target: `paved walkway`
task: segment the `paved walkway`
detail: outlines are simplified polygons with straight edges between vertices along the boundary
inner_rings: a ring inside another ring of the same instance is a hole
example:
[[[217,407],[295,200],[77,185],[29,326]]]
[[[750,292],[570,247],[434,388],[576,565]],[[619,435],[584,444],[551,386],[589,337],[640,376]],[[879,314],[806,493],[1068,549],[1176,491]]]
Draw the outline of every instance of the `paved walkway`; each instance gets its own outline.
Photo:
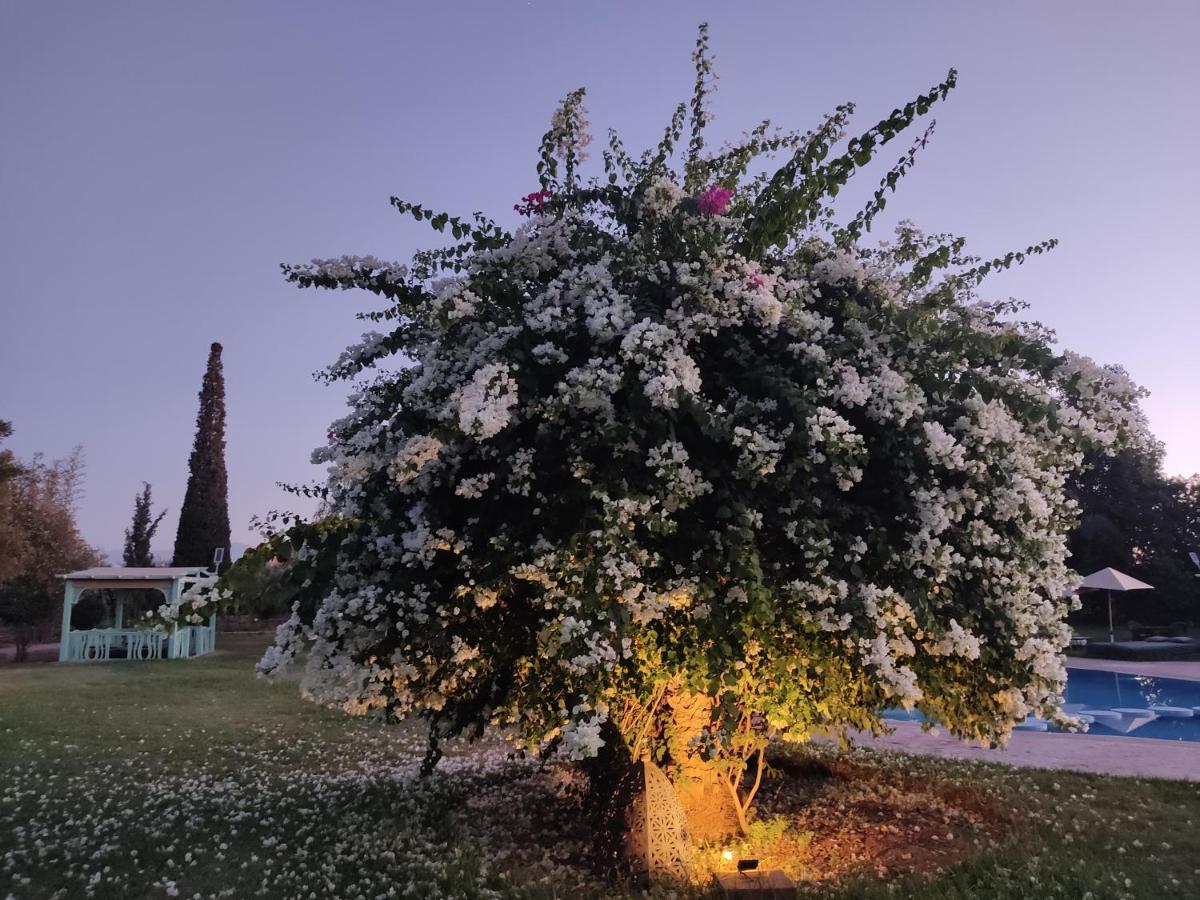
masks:
[[[876,737],[864,732],[850,734],[855,743],[862,746],[921,755],[992,762],[1023,767],[1071,770],[1092,773],[1200,781],[1200,742],[1190,742],[1117,736],[1043,732],[1015,732],[1006,748],[994,750],[963,742],[940,729],[924,733],[918,723],[896,722],[894,734]]]
[[[58,660],[59,642],[51,643],[33,643],[28,646],[29,661]],[[11,644],[2,644],[0,648],[0,662],[10,662],[15,656],[16,647]]]
[[[876,737],[864,732],[852,735],[856,744],[876,748],[937,757],[986,761],[1024,767],[1073,770],[1092,773],[1200,781],[1200,743],[1106,735],[1094,735],[1048,732],[1015,732],[1005,749],[994,750],[963,742],[949,735],[942,728],[925,733],[918,723],[894,722],[895,730],[891,735]],[[1200,681],[1200,661],[1172,661],[1140,662],[1071,657],[1066,661],[1069,668],[1130,673],[1140,675]]]
[[[1066,664],[1068,668],[1073,668],[1126,673],[1147,676],[1200,681],[1200,660],[1174,661],[1133,661],[1078,657],[1068,657]]]

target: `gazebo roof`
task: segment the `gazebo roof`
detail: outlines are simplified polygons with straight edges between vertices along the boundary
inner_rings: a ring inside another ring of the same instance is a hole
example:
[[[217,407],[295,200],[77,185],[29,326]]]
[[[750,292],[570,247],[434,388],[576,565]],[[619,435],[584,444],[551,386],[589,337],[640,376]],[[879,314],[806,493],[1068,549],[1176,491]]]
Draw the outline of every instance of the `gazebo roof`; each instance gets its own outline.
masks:
[[[93,580],[114,581],[157,581],[172,580],[206,574],[207,568],[200,566],[195,567],[95,567],[68,573],[58,577],[73,581],[89,581]]]

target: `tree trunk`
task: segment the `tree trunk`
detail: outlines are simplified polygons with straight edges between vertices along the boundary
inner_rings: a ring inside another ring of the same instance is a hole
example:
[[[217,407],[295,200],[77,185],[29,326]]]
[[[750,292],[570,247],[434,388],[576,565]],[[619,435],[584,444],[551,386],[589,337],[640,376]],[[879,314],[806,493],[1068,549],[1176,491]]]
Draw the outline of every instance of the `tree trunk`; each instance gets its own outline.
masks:
[[[27,661],[28,655],[28,648],[31,638],[29,631],[29,626],[22,625],[14,626],[13,635],[15,647],[14,662],[18,663]]]
[[[668,750],[672,764],[670,771],[676,792],[687,816],[689,831],[693,839],[708,842],[724,841],[745,831],[745,819],[735,793],[702,755],[697,742],[711,722],[713,703],[711,697],[686,691],[676,691],[668,699],[671,715],[668,733]]]
[[[631,758],[620,731],[609,721],[602,726],[601,734],[604,741],[597,756],[584,762],[583,766],[589,780],[589,790],[585,798],[584,814],[591,818],[591,829],[603,857],[615,875],[624,876],[629,872],[626,841],[635,799],[641,789],[637,775],[637,767]]]
[[[746,804],[727,774],[704,758],[703,741],[713,720],[714,701],[708,696],[664,685],[637,715],[621,724],[605,723],[599,756],[585,764],[590,783],[589,800],[595,837],[616,871],[652,880],[678,880],[681,866],[689,866],[691,842],[722,842],[747,832]],[[668,834],[678,832],[679,854],[665,850]],[[669,801],[662,794],[663,788],[674,795]],[[638,758],[629,753],[632,745]],[[654,840],[658,849],[650,852]],[[757,773],[755,788],[762,775]],[[653,763],[661,762],[661,771]]]

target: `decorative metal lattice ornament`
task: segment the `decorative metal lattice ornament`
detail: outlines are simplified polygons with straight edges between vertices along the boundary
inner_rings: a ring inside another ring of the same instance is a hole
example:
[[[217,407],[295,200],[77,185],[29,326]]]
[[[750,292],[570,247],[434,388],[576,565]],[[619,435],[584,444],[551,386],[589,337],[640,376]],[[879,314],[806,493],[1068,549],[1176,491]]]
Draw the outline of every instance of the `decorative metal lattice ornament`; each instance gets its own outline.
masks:
[[[651,881],[688,881],[692,875],[692,849],[687,827],[687,818],[672,784],[663,771],[649,761],[642,761],[639,765],[643,789],[634,798],[628,815],[627,854],[635,872],[643,874]]]

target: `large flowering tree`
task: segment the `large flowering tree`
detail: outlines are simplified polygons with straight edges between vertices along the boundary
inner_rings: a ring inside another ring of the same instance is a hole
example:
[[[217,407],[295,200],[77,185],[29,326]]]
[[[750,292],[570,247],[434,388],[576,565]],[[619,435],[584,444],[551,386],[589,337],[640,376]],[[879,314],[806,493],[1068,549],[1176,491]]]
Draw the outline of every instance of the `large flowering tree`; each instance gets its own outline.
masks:
[[[305,652],[304,692],[354,714],[426,718],[434,738],[493,727],[522,745],[581,759],[605,747],[659,760],[675,773],[708,769],[746,807],[742,775],[772,735],[795,740],[838,725],[879,729],[881,709],[913,706],[960,736],[997,742],[1031,711],[1054,716],[1062,698],[1067,612],[1076,578],[1067,565],[1064,537],[1075,515],[1063,489],[1087,449],[1117,447],[1139,433],[1138,391],[1120,371],[1056,349],[1046,329],[1016,320],[1017,305],[980,300],[976,287],[987,273],[1049,248],[1051,241],[989,262],[965,255],[962,240],[901,227],[891,243],[867,247],[863,236],[928,136],[927,130],[886,174],[867,208],[840,225],[829,203],[852,175],[953,88],[956,74],[846,143],[849,104],[806,133],[772,130],[767,123],[713,153],[704,143],[711,64],[701,31],[694,96],[675,113],[659,146],[635,157],[610,133],[598,178],[581,174],[590,141],[581,90],[566,97],[540,147],[539,188],[516,205],[523,222],[511,233],[480,214],[462,220],[393,198],[395,207],[454,235],[453,245],[418,254],[410,268],[354,256],[284,269],[298,285],[371,291],[387,305],[364,316],[387,327],[348,349],[326,374],[336,380],[368,374],[316,460],[329,464],[322,519],[287,533],[301,599],[260,668],[272,673]]]

